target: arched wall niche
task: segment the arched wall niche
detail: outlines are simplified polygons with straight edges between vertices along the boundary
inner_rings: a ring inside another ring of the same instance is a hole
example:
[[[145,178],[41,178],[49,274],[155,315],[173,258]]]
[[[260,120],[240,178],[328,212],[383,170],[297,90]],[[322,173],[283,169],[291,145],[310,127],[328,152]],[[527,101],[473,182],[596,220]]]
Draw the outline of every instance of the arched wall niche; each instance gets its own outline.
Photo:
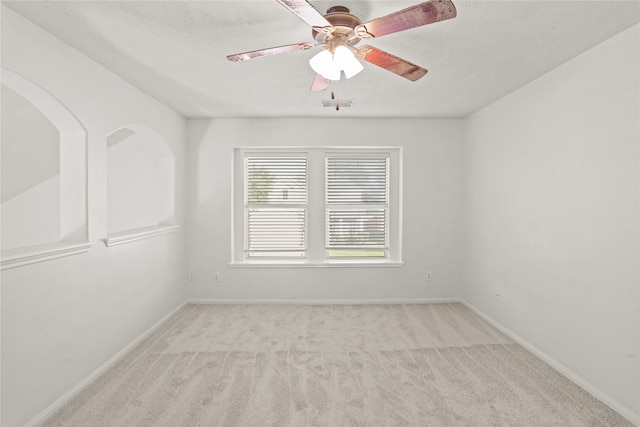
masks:
[[[31,81],[16,73],[1,67],[3,129],[1,142],[2,154],[2,196],[2,214],[1,269],[7,269],[88,251],[91,246],[88,237],[87,192],[87,134],[83,126],[67,108],[49,93]]]
[[[122,244],[175,231],[178,227],[175,223],[175,159],[174,154],[160,134],[148,126],[134,124],[115,130],[106,137],[107,151],[107,223],[108,237],[106,241],[107,246]]]

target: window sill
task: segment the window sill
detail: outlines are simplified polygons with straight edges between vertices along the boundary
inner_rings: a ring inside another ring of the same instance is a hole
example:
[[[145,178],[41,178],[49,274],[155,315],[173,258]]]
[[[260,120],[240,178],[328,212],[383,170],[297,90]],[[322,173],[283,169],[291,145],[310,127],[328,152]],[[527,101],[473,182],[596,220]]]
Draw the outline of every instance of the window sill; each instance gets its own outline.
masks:
[[[105,241],[106,246],[110,247],[113,246],[129,243],[144,239],[150,238],[169,233],[174,232],[179,228],[179,225],[162,225],[158,226],[146,227],[143,228],[128,230],[110,234]]]
[[[20,248],[2,250],[1,254],[0,271],[54,259],[88,252],[93,245],[91,242],[58,242],[54,243]]]
[[[403,261],[356,261],[352,260],[346,261],[280,261],[250,261],[230,262],[227,266],[235,268],[256,268],[268,268],[272,267],[281,268],[381,268],[396,268],[405,266]]]

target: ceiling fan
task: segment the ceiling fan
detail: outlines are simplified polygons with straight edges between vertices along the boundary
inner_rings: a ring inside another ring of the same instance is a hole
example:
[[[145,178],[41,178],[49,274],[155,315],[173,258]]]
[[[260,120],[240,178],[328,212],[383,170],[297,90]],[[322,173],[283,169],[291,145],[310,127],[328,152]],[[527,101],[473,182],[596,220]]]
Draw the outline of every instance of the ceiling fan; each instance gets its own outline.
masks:
[[[324,16],[319,12],[306,0],[276,0],[281,4],[312,27],[312,36],[315,42],[304,42],[228,55],[227,59],[233,62],[243,61],[266,56],[309,49],[318,45],[323,45],[325,49],[309,61],[316,74],[311,91],[325,90],[332,80],[339,80],[342,73],[348,78],[362,70],[362,65],[356,58],[374,64],[411,81],[416,81],[427,73],[427,69],[369,45],[355,47],[362,39],[378,37],[449,19],[456,17],[456,8],[450,0],[430,0],[370,21],[363,24],[359,18],[349,13],[349,9],[342,6],[332,6]]]

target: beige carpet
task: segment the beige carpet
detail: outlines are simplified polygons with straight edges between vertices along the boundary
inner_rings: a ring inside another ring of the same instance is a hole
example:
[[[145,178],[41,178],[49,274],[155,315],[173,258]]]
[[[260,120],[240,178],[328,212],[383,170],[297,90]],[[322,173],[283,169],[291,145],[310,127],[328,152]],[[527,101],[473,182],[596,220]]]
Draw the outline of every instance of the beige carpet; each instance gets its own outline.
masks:
[[[367,426],[632,426],[626,420],[482,320],[461,304],[427,304],[423,305],[337,305],[315,306],[279,305],[187,305],[144,342],[50,418],[44,425],[57,426]]]

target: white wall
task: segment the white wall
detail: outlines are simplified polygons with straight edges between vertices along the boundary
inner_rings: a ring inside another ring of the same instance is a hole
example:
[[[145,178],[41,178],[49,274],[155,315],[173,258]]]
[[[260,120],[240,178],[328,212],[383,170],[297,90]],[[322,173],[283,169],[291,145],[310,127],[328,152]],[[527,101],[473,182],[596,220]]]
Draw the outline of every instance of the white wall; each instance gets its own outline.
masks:
[[[189,287],[189,294],[191,298],[236,300],[339,300],[447,298],[458,297],[460,237],[461,151],[462,126],[460,120],[262,119],[227,119],[223,120],[190,120],[188,124],[188,179],[189,269],[195,276]],[[403,249],[405,265],[400,268],[284,268],[227,267],[231,254],[231,169],[233,148],[253,145],[280,146],[362,145],[369,146],[402,146],[404,150],[404,226]],[[425,283],[425,271],[433,271],[433,282]],[[213,272],[220,272],[220,282],[212,284]]]
[[[60,174],[60,148],[59,143],[60,137],[58,129],[30,102],[3,84],[1,89],[1,138],[3,142],[1,146],[1,198],[2,203]],[[14,159],[28,159],[32,160],[27,165]]]
[[[57,175],[40,183],[2,203],[1,212],[1,247],[5,249],[48,244],[59,241],[61,232],[60,231],[61,216],[60,209],[60,177]]]
[[[174,220],[175,179],[174,174],[174,157],[161,136],[150,130],[138,126],[135,131],[127,127],[119,132],[126,131],[132,134],[114,144],[108,136],[107,163],[107,208],[108,233],[119,232],[170,223]]]
[[[60,134],[57,128],[29,101],[4,85],[1,85],[1,141],[0,148],[1,165],[0,169],[1,179],[1,249],[13,248],[50,243],[59,240],[61,235],[60,194]]]
[[[542,351],[612,399],[619,409],[639,420],[639,259],[639,33],[636,25],[466,119],[464,197],[465,249],[462,297],[472,305]],[[495,297],[496,288],[503,290],[500,298]]]
[[[90,237],[97,242],[88,253],[6,270],[1,272],[2,334],[2,425],[6,427],[24,425],[186,299],[185,230],[129,244],[107,248],[101,240],[107,237],[106,136],[127,125],[145,125],[161,134],[175,155],[177,223],[184,224],[185,120],[175,113],[3,6],[2,11],[2,65],[35,83],[55,97],[74,114],[88,132],[89,216]]]

